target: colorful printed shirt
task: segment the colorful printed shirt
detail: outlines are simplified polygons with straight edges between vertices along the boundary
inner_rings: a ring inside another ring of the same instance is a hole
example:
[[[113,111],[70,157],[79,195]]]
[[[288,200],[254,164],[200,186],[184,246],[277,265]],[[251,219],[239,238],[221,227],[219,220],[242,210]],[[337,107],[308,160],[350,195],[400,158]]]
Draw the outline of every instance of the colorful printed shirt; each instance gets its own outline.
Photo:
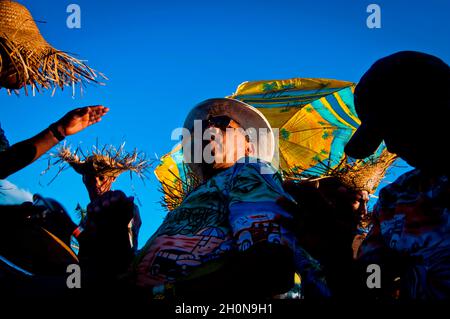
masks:
[[[383,265],[389,267],[401,265],[401,269],[397,270],[401,285],[401,297],[423,299],[438,299],[450,296],[450,220],[449,216],[450,184],[448,176],[429,177],[416,169],[401,176],[395,182],[381,190],[379,200],[374,209],[374,220],[373,227],[359,250],[359,258],[366,263],[379,264],[383,274]],[[392,262],[393,255],[397,262]]]
[[[187,276],[195,269],[208,268],[207,263],[211,261],[219,262],[232,250],[245,251],[258,242],[264,241],[292,247],[294,239],[292,234],[280,223],[283,218],[291,220],[292,216],[275,203],[280,196],[291,197],[283,190],[280,176],[271,165],[259,160],[255,163],[237,163],[232,167],[216,175],[190,193],[179,207],[168,213],[162,224],[156,232],[148,241],[138,257],[135,270],[137,279],[137,285],[147,287],[170,283]]]

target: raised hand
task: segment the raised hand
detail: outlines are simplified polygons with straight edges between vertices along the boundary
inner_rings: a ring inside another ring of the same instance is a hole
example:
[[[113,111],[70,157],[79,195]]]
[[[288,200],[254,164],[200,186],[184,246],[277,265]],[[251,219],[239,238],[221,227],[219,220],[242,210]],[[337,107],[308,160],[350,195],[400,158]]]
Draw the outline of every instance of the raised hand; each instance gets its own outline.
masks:
[[[65,136],[73,135],[81,131],[89,126],[94,124],[100,121],[101,119],[109,110],[107,107],[100,105],[91,106],[80,108],[75,109],[69,112],[55,124],[59,125],[58,126],[58,130]]]

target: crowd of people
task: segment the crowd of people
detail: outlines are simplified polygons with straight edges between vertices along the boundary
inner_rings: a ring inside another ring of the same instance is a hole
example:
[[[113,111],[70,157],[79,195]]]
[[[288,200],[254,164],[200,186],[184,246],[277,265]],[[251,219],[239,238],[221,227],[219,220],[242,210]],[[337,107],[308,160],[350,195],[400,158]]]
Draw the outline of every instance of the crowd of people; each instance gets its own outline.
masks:
[[[194,106],[183,125],[194,138],[183,142],[183,148],[194,151],[190,144],[195,142],[194,121],[202,121],[202,133],[210,129],[210,140],[200,140],[201,151],[208,148],[214,160],[195,162],[186,160],[186,165],[199,182],[183,199],[180,205],[169,212],[158,229],[141,249],[137,250],[137,238],[141,222],[133,197],[111,187],[117,176],[126,169],[113,170],[100,155],[69,163],[81,175],[89,193],[90,203],[80,224],[76,225],[57,201],[35,195],[34,202],[1,206],[0,259],[0,291],[17,296],[95,295],[99,292],[120,298],[132,298],[141,300],[191,298],[296,298],[308,299],[437,300],[450,298],[450,194],[449,169],[440,155],[445,152],[448,135],[447,120],[450,114],[450,68],[444,61],[432,55],[405,50],[377,60],[362,77],[354,91],[355,105],[361,124],[344,149],[351,158],[364,159],[374,153],[384,141],[389,152],[406,161],[413,169],[382,189],[373,211],[368,213],[367,202],[394,158],[389,155],[350,174],[300,180],[286,178],[271,165],[274,149],[273,135],[267,134],[256,146],[243,132],[251,128],[272,132],[272,127],[262,113],[248,104],[229,98],[208,99]],[[44,49],[47,55],[60,53],[45,42],[26,8],[16,2],[0,0],[0,87],[11,90],[32,87],[48,88],[94,79],[89,67],[69,56],[56,56],[53,67],[46,68],[36,52]],[[100,121],[109,109],[98,104],[73,110],[35,136],[11,146],[0,128],[0,178],[4,179],[31,164],[66,137],[77,133]],[[71,264],[81,265],[82,289],[68,290],[66,268]],[[367,285],[367,266],[374,264],[381,268],[381,286],[374,289]],[[69,246],[73,235],[78,239],[79,251],[76,255]],[[44,73],[59,68],[57,78]],[[245,141],[236,146],[236,138]],[[185,151],[185,160],[192,156]]]

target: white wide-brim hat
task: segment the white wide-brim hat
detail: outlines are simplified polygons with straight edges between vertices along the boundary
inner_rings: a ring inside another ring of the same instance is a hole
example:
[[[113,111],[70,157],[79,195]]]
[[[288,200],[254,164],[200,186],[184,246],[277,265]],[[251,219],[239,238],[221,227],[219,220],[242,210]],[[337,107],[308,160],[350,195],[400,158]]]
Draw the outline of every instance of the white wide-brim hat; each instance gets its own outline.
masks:
[[[258,134],[258,142],[255,146],[255,157],[270,163],[274,157],[275,145],[275,140],[273,130],[268,121],[262,113],[254,107],[238,100],[227,98],[212,98],[204,101],[196,105],[187,116],[183,126],[191,133],[191,149],[193,149],[194,137],[193,139],[194,125],[194,121],[198,120],[202,121],[207,120],[212,117],[223,116],[227,116],[237,122],[244,130],[255,129],[263,134]],[[201,163],[195,163],[191,160],[186,162],[197,176],[202,176],[201,171]]]

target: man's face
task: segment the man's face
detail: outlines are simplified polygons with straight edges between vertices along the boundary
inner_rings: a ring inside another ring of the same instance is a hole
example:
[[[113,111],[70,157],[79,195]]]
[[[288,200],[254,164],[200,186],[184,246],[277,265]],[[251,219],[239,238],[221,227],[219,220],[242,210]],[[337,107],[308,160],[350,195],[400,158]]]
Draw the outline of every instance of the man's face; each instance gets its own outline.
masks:
[[[221,123],[214,124],[214,120],[210,120],[204,129],[205,129],[203,137],[204,137],[203,149],[204,159],[203,159],[206,163],[211,162],[210,164],[205,164],[215,169],[223,169],[231,167],[233,165],[241,158],[252,154],[252,149],[251,144],[246,136],[245,132],[236,121],[231,119],[225,121],[222,116]],[[229,122],[225,127],[226,122]]]
[[[368,192],[364,190],[353,190],[349,188],[343,186],[338,189],[339,196],[338,199],[338,206],[346,210],[351,210],[355,218],[359,220],[368,214],[368,203],[370,198]]]
[[[83,182],[85,185],[88,191],[90,199],[92,200],[98,197],[106,192],[111,190],[112,183],[114,182],[116,178],[114,177],[105,176],[101,175],[83,175]]]
[[[359,216],[363,216],[367,215],[368,211],[367,206],[370,198],[369,197],[369,193],[366,191],[349,191],[349,201],[351,204],[352,211]]]

